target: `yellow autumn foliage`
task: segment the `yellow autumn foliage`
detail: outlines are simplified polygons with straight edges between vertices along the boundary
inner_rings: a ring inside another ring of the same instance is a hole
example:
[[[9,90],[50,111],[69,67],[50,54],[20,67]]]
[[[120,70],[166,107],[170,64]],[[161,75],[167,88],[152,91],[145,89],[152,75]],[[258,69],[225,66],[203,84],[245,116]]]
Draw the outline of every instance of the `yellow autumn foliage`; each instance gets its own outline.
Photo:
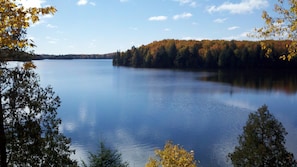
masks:
[[[24,36],[27,28],[31,25],[39,21],[41,15],[53,14],[58,10],[52,6],[41,8],[32,7],[30,8],[26,8],[21,4],[19,0],[0,0],[0,14],[1,12],[0,19],[0,49],[17,49],[15,48],[22,49],[28,47],[34,47],[33,41],[29,40]]]
[[[154,158],[151,157],[146,165],[146,167],[197,167],[197,163],[194,157],[194,151],[187,152],[182,146],[178,145],[174,145],[173,142],[169,141],[165,144],[163,151],[159,149],[155,151],[155,153],[156,157]]]
[[[265,26],[260,28],[256,28],[254,32],[250,34],[248,34],[252,37],[260,38],[265,39],[269,38],[283,40],[290,40],[291,42],[287,47],[287,54],[283,55],[280,55],[280,59],[286,60],[290,61],[292,58],[296,56],[297,52],[297,0],[278,0],[274,7],[274,10],[275,14],[271,15],[266,11],[263,11],[262,16],[265,22]],[[264,45],[262,45],[262,49],[266,49],[267,53],[266,54],[267,57],[271,53],[271,49],[267,48],[267,47],[264,42]]]

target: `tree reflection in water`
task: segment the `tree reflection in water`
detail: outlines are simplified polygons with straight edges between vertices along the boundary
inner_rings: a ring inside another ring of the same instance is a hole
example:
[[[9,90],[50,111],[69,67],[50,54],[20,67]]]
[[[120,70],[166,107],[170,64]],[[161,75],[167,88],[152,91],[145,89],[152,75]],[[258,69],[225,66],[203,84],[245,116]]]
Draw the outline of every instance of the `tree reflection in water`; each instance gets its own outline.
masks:
[[[297,91],[297,77],[296,73],[297,71],[281,70],[238,70],[234,71],[230,70],[219,70],[213,75],[208,75],[197,79],[204,81],[226,83],[232,86],[252,89],[266,91],[279,91],[288,94],[295,94]]]

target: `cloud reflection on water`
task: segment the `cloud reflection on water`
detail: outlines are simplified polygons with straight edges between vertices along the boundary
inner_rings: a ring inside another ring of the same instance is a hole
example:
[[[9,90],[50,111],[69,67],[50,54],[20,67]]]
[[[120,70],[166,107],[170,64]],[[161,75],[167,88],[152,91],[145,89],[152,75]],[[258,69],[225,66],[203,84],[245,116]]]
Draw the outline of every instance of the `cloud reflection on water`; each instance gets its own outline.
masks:
[[[122,154],[124,160],[129,161],[131,166],[143,166],[153,152],[155,147],[162,147],[168,139],[189,149],[194,149],[197,160],[201,160],[201,166],[230,166],[226,161],[226,155],[235,148],[233,147],[238,143],[237,136],[242,133],[242,129],[248,117],[249,113],[254,111],[263,104],[267,104],[276,117],[282,122],[289,133],[287,137],[287,144],[290,150],[296,151],[297,132],[296,113],[295,107],[297,98],[296,94],[290,94],[275,92],[275,89],[256,89],[252,86],[244,87],[233,82],[221,82],[210,80],[197,80],[197,77],[206,75],[207,73],[172,70],[120,68],[113,68],[110,61],[95,60],[55,61],[41,61],[35,62],[41,74],[41,81],[47,84],[52,84],[62,100],[62,105],[59,111],[59,116],[63,119],[61,129],[65,134],[73,139],[74,146],[77,150],[77,158],[87,158],[87,151],[95,152],[101,138],[106,144],[119,150]]]
[[[109,142],[112,143],[113,147],[115,147],[122,155],[123,160],[128,162],[129,163],[131,167],[136,167],[145,166],[145,164],[150,156],[154,155],[154,150],[151,145],[143,144],[139,143],[134,137],[135,136],[127,131],[128,130],[122,129],[118,129],[114,132],[108,133],[107,136]]]
[[[257,107],[249,103],[249,102],[236,99],[226,99],[222,102],[227,105],[233,107],[245,109],[252,111],[257,109]]]
[[[136,141],[131,133],[123,129],[119,129],[113,132],[105,133],[103,138],[102,140],[105,144],[110,145],[111,148],[114,149],[118,150],[122,155],[122,159],[123,161],[127,161],[131,167],[136,167],[145,166],[146,162],[147,162],[149,157],[154,155],[154,150],[151,145],[142,144]],[[86,163],[88,164],[88,155],[89,150],[86,150],[85,146],[81,145],[76,142],[72,144],[71,148],[76,150],[75,154],[71,156],[71,158],[76,159],[79,163],[80,164],[82,160]],[[99,143],[98,141],[97,147],[99,147]]]
[[[77,160],[78,164],[81,165],[82,165],[82,161],[86,163],[87,165],[89,164],[88,159],[88,150],[85,150],[85,147],[77,143],[73,143],[70,148],[71,149],[75,150],[75,154],[73,154],[72,153],[71,158]]]

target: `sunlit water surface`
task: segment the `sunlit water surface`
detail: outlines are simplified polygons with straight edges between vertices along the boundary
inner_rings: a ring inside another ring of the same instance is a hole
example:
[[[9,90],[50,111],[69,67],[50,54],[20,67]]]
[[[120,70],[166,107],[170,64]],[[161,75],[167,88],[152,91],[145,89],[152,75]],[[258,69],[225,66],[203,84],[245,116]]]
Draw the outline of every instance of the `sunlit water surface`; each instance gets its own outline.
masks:
[[[213,72],[129,68],[121,67],[112,67],[112,60],[43,60],[34,62],[40,77],[42,85],[51,85],[62,100],[62,104],[58,112],[62,120],[61,131],[67,136],[72,138],[72,147],[76,149],[75,159],[88,161],[88,152],[96,152],[99,141],[103,141],[109,146],[117,149],[122,155],[123,160],[128,161],[131,167],[144,166],[149,157],[153,156],[155,148],[162,148],[167,140],[172,140],[175,144],[179,144],[188,150],[194,150],[196,159],[200,161],[200,166],[231,166],[227,159],[227,154],[233,151],[234,147],[237,143],[237,137],[241,133],[249,114],[264,104],[267,104],[271,112],[282,122],[289,134],[286,139],[288,150],[292,152],[297,156],[297,114],[296,107],[297,97],[294,91],[289,93],[278,89],[258,89],[233,86],[227,82],[221,83],[206,78],[217,74]]]

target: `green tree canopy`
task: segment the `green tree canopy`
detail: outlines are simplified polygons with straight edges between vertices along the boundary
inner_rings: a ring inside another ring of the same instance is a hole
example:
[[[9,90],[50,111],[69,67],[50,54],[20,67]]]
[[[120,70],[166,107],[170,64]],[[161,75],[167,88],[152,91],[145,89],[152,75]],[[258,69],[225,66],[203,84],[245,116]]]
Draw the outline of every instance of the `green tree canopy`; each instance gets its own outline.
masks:
[[[258,109],[255,113],[250,114],[247,122],[243,129],[243,134],[239,136],[239,145],[235,147],[235,151],[227,156],[231,159],[233,165],[236,167],[244,167],[242,166],[251,167],[275,167],[284,166],[289,167],[296,166],[296,162],[292,153],[288,152],[285,147],[285,136],[287,133],[281,122],[278,121],[269,111],[266,104]]]
[[[57,11],[54,7],[50,6],[42,8],[25,8],[19,0],[0,0],[0,61],[0,127],[0,167],[15,166],[61,166],[76,165],[76,163],[69,158],[72,152],[69,148],[70,140],[61,134],[58,129],[61,120],[55,117],[57,108],[60,104],[59,98],[54,96],[52,88],[45,88],[40,87],[37,76],[31,69],[35,66],[31,63],[26,63],[24,67],[11,69],[7,68],[5,63],[7,50],[22,51],[29,47],[34,47],[33,42],[26,37],[26,31],[30,24],[34,24],[40,19],[40,15],[53,14]]]
[[[60,98],[56,95],[51,87],[42,88],[39,83],[38,75],[30,68],[20,67],[16,67],[11,69],[6,68],[1,70],[0,83],[0,108],[1,114],[0,116],[5,138],[2,137],[1,143],[5,142],[5,154],[1,154],[1,167],[10,166],[76,166],[76,162],[70,159],[70,155],[75,152],[70,149],[70,139],[59,132],[59,125],[61,124],[61,120],[57,116],[57,109],[60,105]],[[3,156],[7,156],[4,159]]]

